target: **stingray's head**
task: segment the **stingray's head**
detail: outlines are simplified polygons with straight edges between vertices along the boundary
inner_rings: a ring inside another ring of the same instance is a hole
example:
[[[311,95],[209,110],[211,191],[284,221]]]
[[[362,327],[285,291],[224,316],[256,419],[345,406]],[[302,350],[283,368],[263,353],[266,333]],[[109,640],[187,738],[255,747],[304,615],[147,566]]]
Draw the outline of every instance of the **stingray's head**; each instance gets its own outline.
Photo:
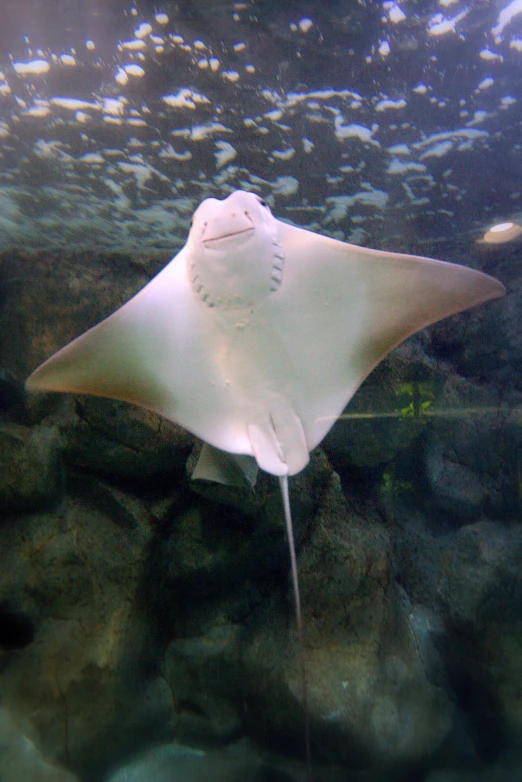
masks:
[[[186,247],[187,255],[187,271],[191,285],[196,295],[209,306],[246,306],[253,305],[278,289],[282,281],[284,258],[283,250],[277,239],[277,221],[272,215],[267,203],[258,195],[243,191],[236,191],[222,201],[211,198],[204,200],[194,213],[190,232]]]

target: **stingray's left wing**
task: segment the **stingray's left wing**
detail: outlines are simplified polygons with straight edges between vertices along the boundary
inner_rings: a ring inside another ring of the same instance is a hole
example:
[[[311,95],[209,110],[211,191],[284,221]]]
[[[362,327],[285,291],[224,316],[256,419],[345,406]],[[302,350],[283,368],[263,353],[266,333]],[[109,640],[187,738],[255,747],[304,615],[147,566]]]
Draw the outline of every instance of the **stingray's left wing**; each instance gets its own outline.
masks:
[[[134,297],[109,317],[74,340],[42,364],[27,380],[26,389],[90,394],[138,404],[180,424],[206,441],[236,453],[252,453],[245,426],[238,420],[235,390],[226,388],[220,357],[222,336],[212,309],[204,307],[194,295],[187,279],[185,248]]]

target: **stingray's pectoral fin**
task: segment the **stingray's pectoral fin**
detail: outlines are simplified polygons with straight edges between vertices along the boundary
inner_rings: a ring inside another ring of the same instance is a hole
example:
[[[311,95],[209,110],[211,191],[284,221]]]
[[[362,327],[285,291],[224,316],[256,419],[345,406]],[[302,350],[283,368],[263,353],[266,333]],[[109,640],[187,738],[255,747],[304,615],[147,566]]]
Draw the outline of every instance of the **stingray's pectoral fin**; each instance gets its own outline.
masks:
[[[196,466],[191,476],[191,480],[205,480],[236,487],[243,488],[248,487],[253,489],[257,480],[258,468],[256,461],[252,456],[239,454],[227,453],[208,444],[204,443]]]
[[[277,407],[263,423],[249,423],[248,432],[253,452],[259,467],[270,474],[277,476],[293,475],[301,471],[309,461],[309,450],[304,430],[300,419],[289,405],[283,404]]]
[[[129,303],[120,310],[61,349],[34,371],[26,382],[26,390],[31,391],[51,391],[88,394],[135,403],[162,413],[164,397],[160,378],[150,357],[152,346],[145,336],[140,336],[143,329],[135,336],[135,329],[127,315]]]

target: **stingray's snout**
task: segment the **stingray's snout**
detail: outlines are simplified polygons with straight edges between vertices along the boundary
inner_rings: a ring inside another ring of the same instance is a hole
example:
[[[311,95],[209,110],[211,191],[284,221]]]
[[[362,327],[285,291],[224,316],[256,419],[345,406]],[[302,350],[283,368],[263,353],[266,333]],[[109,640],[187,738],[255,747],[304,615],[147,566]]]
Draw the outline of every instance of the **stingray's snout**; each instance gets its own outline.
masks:
[[[248,211],[236,208],[221,211],[222,213],[213,217],[205,223],[202,238],[203,244],[207,247],[211,247],[216,243],[231,239],[238,237],[244,237],[253,235],[255,231],[254,223]]]

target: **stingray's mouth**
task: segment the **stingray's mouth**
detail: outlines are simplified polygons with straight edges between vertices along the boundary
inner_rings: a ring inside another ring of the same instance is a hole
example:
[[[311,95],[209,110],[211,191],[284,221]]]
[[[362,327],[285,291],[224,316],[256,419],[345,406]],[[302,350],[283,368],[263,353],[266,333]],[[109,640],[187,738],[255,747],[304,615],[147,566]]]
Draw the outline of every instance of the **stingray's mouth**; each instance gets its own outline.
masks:
[[[219,236],[203,237],[202,241],[204,246],[213,246],[222,242],[240,237],[244,237],[251,236],[255,232],[255,228],[253,226],[241,230],[218,235]]]

